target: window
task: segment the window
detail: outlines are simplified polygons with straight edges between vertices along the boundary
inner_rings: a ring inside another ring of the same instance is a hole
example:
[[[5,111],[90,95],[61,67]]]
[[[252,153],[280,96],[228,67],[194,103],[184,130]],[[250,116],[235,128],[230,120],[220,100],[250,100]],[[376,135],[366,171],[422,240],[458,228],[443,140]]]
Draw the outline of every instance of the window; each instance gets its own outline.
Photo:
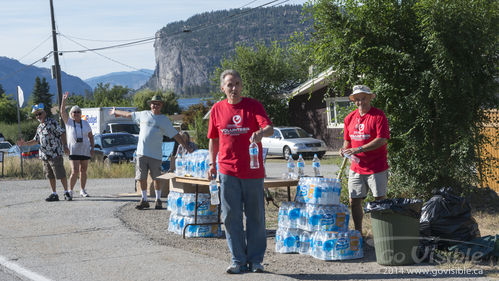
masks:
[[[349,113],[355,109],[355,105],[350,101],[348,97],[335,97],[333,98],[329,98],[326,100],[327,108],[328,128],[343,128],[344,124],[343,123],[344,119]]]

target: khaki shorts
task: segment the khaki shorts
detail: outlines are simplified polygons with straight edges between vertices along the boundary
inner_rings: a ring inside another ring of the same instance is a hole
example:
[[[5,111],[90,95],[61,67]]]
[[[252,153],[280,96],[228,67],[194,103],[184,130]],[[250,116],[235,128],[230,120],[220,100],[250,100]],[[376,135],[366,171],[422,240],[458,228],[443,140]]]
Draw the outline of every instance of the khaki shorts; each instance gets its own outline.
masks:
[[[154,180],[159,176],[161,175],[161,167],[162,161],[160,160],[145,156],[139,155],[138,155],[136,159],[136,167],[135,165],[136,174],[135,179],[138,180],[146,180],[148,175],[148,169],[150,172],[151,176]]]
[[[348,189],[350,198],[367,198],[368,187],[370,189],[374,197],[378,197],[385,196],[387,191],[388,175],[388,170],[377,173],[367,175],[359,174],[351,170],[349,172]]]
[[[63,160],[62,156],[58,156],[58,157],[46,160],[43,160],[43,170],[46,178],[51,179],[61,179],[66,178],[66,172],[64,167]]]

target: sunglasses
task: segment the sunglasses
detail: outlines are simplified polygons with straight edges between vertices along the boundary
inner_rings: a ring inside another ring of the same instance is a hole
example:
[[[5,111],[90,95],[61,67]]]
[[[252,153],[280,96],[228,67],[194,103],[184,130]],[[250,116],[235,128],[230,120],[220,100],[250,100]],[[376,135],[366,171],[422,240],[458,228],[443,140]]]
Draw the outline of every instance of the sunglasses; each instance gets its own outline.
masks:
[[[37,112],[39,113],[35,113],[36,118],[37,117],[42,115],[44,113],[42,112]]]
[[[80,111],[74,111],[71,113],[79,114],[82,112]]]

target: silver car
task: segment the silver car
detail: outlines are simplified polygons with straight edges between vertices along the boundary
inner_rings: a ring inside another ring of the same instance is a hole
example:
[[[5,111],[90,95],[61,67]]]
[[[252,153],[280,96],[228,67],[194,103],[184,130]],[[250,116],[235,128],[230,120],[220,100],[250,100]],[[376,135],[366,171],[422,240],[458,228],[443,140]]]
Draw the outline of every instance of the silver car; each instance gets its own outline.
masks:
[[[300,127],[274,127],[274,132],[273,136],[262,138],[262,147],[268,149],[267,155],[278,155],[283,156],[286,160],[291,154],[295,160],[300,153],[304,157],[312,157],[316,153],[320,159],[324,155],[327,149],[325,142],[321,140],[313,138],[311,134],[308,133]]]

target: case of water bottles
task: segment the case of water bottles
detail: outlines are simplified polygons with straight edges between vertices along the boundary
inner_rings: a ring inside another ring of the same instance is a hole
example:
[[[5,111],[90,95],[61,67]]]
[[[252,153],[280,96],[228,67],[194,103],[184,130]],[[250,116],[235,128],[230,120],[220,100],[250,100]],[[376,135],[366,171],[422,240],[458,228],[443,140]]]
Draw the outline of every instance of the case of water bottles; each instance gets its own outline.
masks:
[[[353,230],[348,230],[349,218],[349,209],[344,205],[339,203],[341,188],[339,180],[327,178],[309,177],[302,177],[298,184],[295,202],[283,202],[279,208],[278,227],[276,234],[276,252],[283,253],[294,253],[307,254],[322,260],[338,260],[363,258],[362,238],[360,232]]]
[[[173,191],[170,191],[167,201],[167,209],[171,212],[169,220],[168,230],[181,235],[185,225],[195,223],[195,208],[196,200],[195,193],[181,193]],[[198,206],[197,211],[197,223],[218,223],[218,209],[219,205],[211,205],[210,200],[210,195],[208,194],[199,193],[197,202]],[[221,228],[219,224],[214,224],[212,225],[188,225],[185,232],[186,237],[221,237]]]
[[[185,234],[186,237],[219,237],[222,235],[221,228],[219,224],[213,224],[211,225],[190,225],[186,227]],[[188,216],[184,216],[177,214],[171,213],[169,220],[168,231],[181,235],[184,228],[187,224],[194,224],[194,217]],[[218,220],[216,216],[200,216],[196,219],[198,223],[216,223]]]
[[[204,149],[200,149],[191,153],[180,155],[176,157],[175,164],[176,169],[175,170],[175,176],[189,176],[201,178],[206,178],[206,174],[209,169],[209,154],[208,150]]]
[[[307,177],[302,177],[299,181],[296,194],[295,201],[297,202],[309,204],[328,205],[336,205],[340,204],[341,185],[339,180],[331,178]]]
[[[195,206],[195,193],[181,193],[173,191],[170,191],[167,200],[167,209],[173,213],[178,214],[184,216],[194,216]],[[210,200],[210,194],[203,193],[199,193],[198,198],[197,205],[198,203],[197,214],[199,216],[214,216],[218,215],[218,205],[211,205]]]

